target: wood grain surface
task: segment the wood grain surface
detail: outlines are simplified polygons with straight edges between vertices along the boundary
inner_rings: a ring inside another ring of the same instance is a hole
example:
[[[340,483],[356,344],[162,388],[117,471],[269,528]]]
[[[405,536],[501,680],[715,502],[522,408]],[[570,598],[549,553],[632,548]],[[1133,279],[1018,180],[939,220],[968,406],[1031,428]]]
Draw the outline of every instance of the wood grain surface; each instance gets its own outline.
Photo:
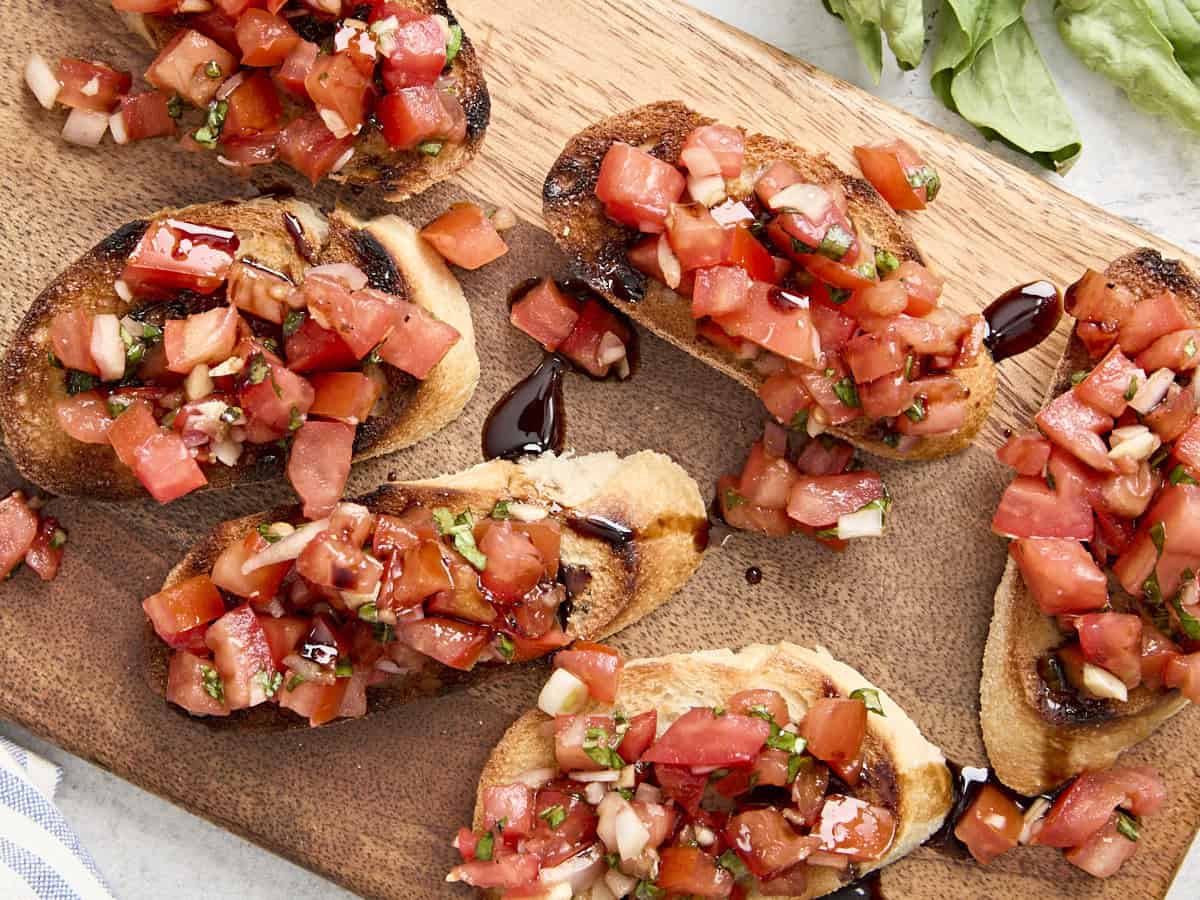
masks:
[[[280,736],[217,732],[166,707],[142,682],[140,598],[153,591],[186,547],[216,522],[289,499],[287,485],[277,483],[181,500],[165,509],[148,502],[120,505],[54,500],[49,508],[72,532],[63,573],[47,586],[26,571],[0,586],[0,713],[133,782],[366,895],[393,898],[467,896],[439,880],[454,860],[450,837],[470,817],[475,779],[490,748],[517,713],[532,704],[545,672],[537,665],[510,670],[451,695],[350,723]],[[505,323],[506,292],[530,275],[563,273],[564,261],[537,223],[542,177],[569,134],[593,119],[651,99],[678,98],[711,115],[809,145],[849,168],[851,144],[884,132],[899,132],[921,148],[943,176],[944,190],[931,210],[908,219],[920,245],[947,282],[947,296],[957,308],[976,310],[1017,281],[1048,276],[1063,284],[1139,243],[1179,252],[1121,221],[678,3],[623,0],[464,0],[455,7],[484,59],[495,107],[483,154],[461,181],[469,193],[515,209],[527,220],[508,236],[514,251],[494,266],[461,278],[475,315],[483,373],[478,392],[459,421],[425,444],[354,469],[349,490],[360,494],[389,476],[425,477],[478,462],[480,425],[494,399],[534,366],[540,352]],[[1007,478],[990,454],[1006,427],[1027,425],[1062,347],[1062,334],[1033,353],[1003,363],[998,409],[976,446],[958,458],[917,465],[879,465],[898,500],[886,539],[859,542],[840,557],[805,541],[733,535],[714,546],[697,576],[676,600],[614,639],[625,654],[640,655],[783,639],[825,646],[889,691],[950,758],[972,765],[985,761],[977,722],[980,658],[1005,547],[988,533],[988,519]],[[280,169],[240,182],[216,164],[156,142],[92,151],[68,147],[58,137],[63,115],[43,112],[20,83],[20,68],[31,51],[91,56],[141,71],[149,55],[112,15],[87,2],[9,0],[9,50],[0,66],[0,149],[9,165],[0,186],[0,249],[8,266],[0,296],[0,338],[7,340],[36,292],[65,265],[123,222],[158,207],[253,193],[283,179],[328,207],[340,201],[362,216],[384,208],[372,193],[309,188]],[[739,464],[763,417],[757,398],[673,348],[646,337],[641,370],[628,385],[568,379],[568,445],[580,451],[654,448],[673,454],[705,487]],[[1198,714],[1188,709],[1128,757],[1161,767],[1172,795],[1166,813],[1146,823],[1138,855],[1108,882],[1089,880],[1047,848],[1010,853],[986,869],[924,849],[884,873],[884,896],[924,898],[1043,896],[1137,898],[1161,896],[1200,819],[1200,762],[1192,749]],[[456,187],[438,189],[400,210],[420,224],[463,193]],[[11,463],[2,461],[0,488],[20,485]],[[751,587],[743,574],[753,564],[763,569],[763,583]]]

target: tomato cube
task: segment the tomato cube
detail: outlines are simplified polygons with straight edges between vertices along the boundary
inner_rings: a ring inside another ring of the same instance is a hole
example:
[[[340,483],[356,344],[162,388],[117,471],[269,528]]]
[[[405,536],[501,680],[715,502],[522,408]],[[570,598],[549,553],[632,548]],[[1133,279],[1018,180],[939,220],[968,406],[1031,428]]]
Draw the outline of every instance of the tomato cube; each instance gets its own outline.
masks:
[[[236,39],[242,54],[242,65],[270,68],[284,63],[295,48],[303,42],[285,18],[262,9],[248,9],[238,18],[236,28]]]
[[[347,161],[355,140],[351,134],[336,138],[318,114],[312,113],[293,120],[284,128],[279,137],[279,156],[283,161],[308,178],[314,185]]]
[[[1094,409],[1113,417],[1118,417],[1125,411],[1129,400],[1146,379],[1147,372],[1143,370],[1141,360],[1136,365],[1124,355],[1120,347],[1113,347],[1106,355],[1074,389],[1079,399]]]
[[[358,358],[337,331],[323,328],[311,317],[306,317],[299,329],[285,339],[285,353],[289,368],[297,372],[340,370],[352,368],[356,365]]]
[[[701,203],[684,204],[672,204],[665,222],[669,243],[683,271],[719,266],[727,258],[733,230],[724,228]]]
[[[831,793],[826,799],[812,833],[821,839],[821,851],[847,856],[854,861],[878,860],[886,853],[895,837],[896,823],[894,814],[884,808],[853,797]]]
[[[762,748],[770,734],[769,724],[760,718],[727,713],[718,717],[708,708],[692,708],[679,717],[642,757],[643,761],[673,765],[700,766],[735,766],[749,764]]]
[[[37,537],[39,524],[37,515],[28,505],[23,495],[17,491],[0,500],[0,579],[6,578],[26,556]]]
[[[1051,444],[1034,431],[1030,433],[1013,433],[1003,446],[996,451],[999,461],[1011,467],[1021,475],[1032,477],[1042,476],[1050,456]]]
[[[310,415],[334,419],[354,426],[367,420],[382,391],[382,385],[359,372],[329,372],[313,374],[309,380],[315,393],[311,406],[308,411]]]
[[[397,150],[411,150],[433,139],[448,137],[455,124],[440,91],[430,86],[415,86],[388,93],[377,102],[376,111],[384,137],[390,147]]]
[[[163,344],[167,354],[168,370],[179,374],[188,374],[200,363],[216,364],[230,358],[237,340],[240,319],[236,306],[215,307],[205,312],[189,316],[186,320],[168,320],[164,326]]]
[[[1126,354],[1138,354],[1164,335],[1190,328],[1192,324],[1178,298],[1173,293],[1165,291],[1136,303],[1120,323],[1117,341]]]
[[[769,880],[802,863],[822,843],[817,837],[799,835],[779,810],[770,808],[741,811],[730,818],[725,829],[726,840],[754,875],[761,879]]]
[[[226,613],[224,600],[212,579],[206,575],[199,575],[168,588],[145,599],[142,605],[156,632],[165,642],[172,643],[186,631],[214,621]]]
[[[552,353],[570,335],[579,317],[579,302],[561,292],[552,279],[546,278],[521,296],[510,308],[510,320],[512,324],[542,345],[545,350]]]
[[[225,699],[231,709],[240,709],[258,705],[273,696],[275,692],[272,682],[276,669],[266,634],[256,614],[247,603],[228,611],[209,627],[205,640],[214,655],[215,665],[224,685]]]
[[[350,469],[355,433],[355,426],[332,422],[307,421],[296,431],[287,465],[288,479],[302,500],[305,517],[311,520],[318,519],[330,513],[342,495]]]
[[[532,833],[534,825],[534,790],[521,782],[502,786],[489,786],[483,792],[484,828],[490,831],[499,824],[501,828],[500,832],[506,840],[514,840],[528,836]]]
[[[726,179],[735,178],[741,175],[745,151],[743,134],[738,128],[720,124],[699,126],[687,135],[680,153],[680,162],[688,168],[690,174],[701,177],[719,175]]]
[[[748,303],[736,312],[714,317],[714,321],[731,335],[744,338],[784,358],[815,369],[821,362],[821,349],[806,298],[796,298],[770,284],[755,281],[750,287]]]
[[[449,569],[443,557],[439,543],[435,540],[426,540],[402,551],[395,549],[387,568],[385,581],[381,590],[378,604],[381,609],[401,610],[418,605],[428,597],[438,592],[451,590],[455,587]]]
[[[1039,428],[1050,440],[1072,453],[1080,460],[1094,469],[1101,471],[1114,471],[1116,467],[1108,457],[1108,448],[1100,436],[1113,428],[1113,417],[1096,410],[1081,401],[1074,389],[1058,396],[1039,412],[1035,419]]]
[[[292,567],[291,562],[283,562],[258,568],[248,574],[242,572],[243,565],[251,558],[269,546],[267,541],[255,531],[250,531],[243,540],[233,542],[222,551],[213,565],[212,580],[217,587],[235,595],[255,602],[255,606],[264,606],[274,598],[284,578]]]
[[[689,846],[672,846],[661,849],[657,886],[671,895],[709,897],[724,897],[729,895],[735,885],[733,875],[726,869],[718,865],[715,858],[697,847]]]
[[[697,270],[692,299],[692,313],[695,318],[706,316],[721,316],[739,311],[748,303],[751,283],[750,277],[743,268],[732,266],[714,266]]]
[[[866,471],[820,476],[799,476],[790,492],[787,507],[788,517],[804,525],[820,528],[835,525],[840,517],[857,511],[866,505],[885,496],[882,481],[877,473]]]
[[[224,80],[236,72],[238,64],[234,56],[217,42],[193,29],[183,29],[165,46],[146,71],[146,81],[168,94],[178,94],[195,106],[203,109],[213,100]],[[211,71],[217,72],[217,78],[210,75]]]
[[[207,484],[207,479],[179,435],[159,429],[136,447],[133,468],[136,476],[158,502],[167,503]]]
[[[446,65],[447,38],[441,25],[430,16],[415,16],[406,20],[401,20],[397,28],[389,33],[384,45],[386,51],[381,69],[381,75],[384,86],[388,92],[411,87],[432,85],[437,81]]]
[[[108,411],[106,401],[96,391],[87,391],[76,395],[62,398],[57,401],[54,408],[55,416],[60,428],[73,439],[84,443],[104,445],[109,443],[108,433],[113,421]]]
[[[852,772],[852,780],[843,778],[852,784],[857,778],[862,743],[866,735],[867,713],[866,705],[862,700],[846,698],[823,698],[818,700],[809,708],[800,724],[799,732],[808,741],[807,752],[840,773]]]
[[[1086,612],[1103,608],[1108,602],[1107,579],[1088,552],[1078,540],[1030,538],[1013,541],[1009,547],[1009,553],[1017,564],[1024,580],[1040,610],[1047,615],[1066,613]]]
[[[685,177],[672,165],[656,158],[645,151],[622,142],[615,142],[606,153],[599,172],[595,193],[604,205],[607,216],[618,222],[648,233],[664,232],[670,207],[680,199],[686,185]]]
[[[59,63],[57,77],[61,87],[57,98],[58,102],[70,107],[101,112],[111,112],[123,94],[128,93],[132,84],[132,77],[129,72],[117,71],[106,65],[65,56]]]
[[[1142,618],[1134,614],[1107,612],[1082,615],[1076,623],[1081,650],[1088,661],[1108,671],[1119,678],[1130,690],[1141,683]]]
[[[464,269],[475,270],[506,254],[509,248],[500,237],[491,220],[480,206],[472,203],[458,203],[421,230],[421,236],[427,241],[448,261]]]
[[[396,629],[399,640],[416,650],[452,668],[463,670],[471,670],[490,639],[491,632],[486,627],[459,622],[454,620],[430,617],[421,620],[400,625]]]
[[[358,68],[347,53],[335,53],[319,57],[305,79],[306,92],[321,114],[321,119],[336,139],[343,139],[357,134],[365,122],[369,111],[373,92],[372,80]]]
[[[174,135],[176,130],[176,121],[170,116],[167,97],[159,91],[147,91],[120,98],[120,112],[129,141],[135,141],[157,137]]]
[[[317,682],[302,682],[289,689],[286,684],[279,694],[279,705],[308,718],[310,727],[317,727],[338,717],[352,678],[341,677],[336,679],[333,684],[324,684]]]
[[[623,664],[619,652],[608,646],[586,641],[578,641],[571,649],[561,651],[554,657],[554,667],[566,669],[585,683],[591,696],[602,703],[615,703],[619,674]]]
[[[848,342],[843,351],[843,356],[853,375],[856,382],[863,384],[903,370],[908,354],[896,338],[885,334],[862,333]]]
[[[305,103],[309,101],[305,85],[308,76],[315,65],[321,51],[317,44],[309,41],[301,40],[291,50],[279,68],[273,71],[273,77],[278,87],[294,100]]]
[[[186,650],[179,650],[171,654],[165,698],[195,716],[227,716],[230,711],[223,694],[223,688],[212,660],[198,656]]]
[[[454,327],[438,319],[422,307],[399,299],[394,299],[391,305],[392,332],[378,351],[381,358],[388,363],[420,380],[425,380],[462,336]]]
[[[221,135],[221,141],[234,141],[276,129],[283,112],[281,103],[275,87],[267,73],[261,70],[251,75],[227,97],[228,109]]]
[[[158,291],[190,290],[202,294],[211,294],[223,285],[228,277],[239,241],[235,232],[165,218],[150,225],[131,254],[119,278],[136,293],[154,293]]]
[[[983,784],[966,811],[959,819],[954,828],[955,837],[964,843],[975,860],[985,865],[1016,846],[1024,824],[1022,811],[1013,800],[992,784]]]

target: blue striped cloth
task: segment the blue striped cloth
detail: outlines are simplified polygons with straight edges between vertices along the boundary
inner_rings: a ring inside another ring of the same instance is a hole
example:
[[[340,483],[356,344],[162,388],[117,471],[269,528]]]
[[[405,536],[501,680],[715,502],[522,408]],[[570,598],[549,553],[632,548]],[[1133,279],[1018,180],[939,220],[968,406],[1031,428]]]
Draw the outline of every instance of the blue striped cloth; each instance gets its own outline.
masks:
[[[4,900],[113,900],[95,864],[52,801],[62,772],[56,766],[0,737],[0,897]]]

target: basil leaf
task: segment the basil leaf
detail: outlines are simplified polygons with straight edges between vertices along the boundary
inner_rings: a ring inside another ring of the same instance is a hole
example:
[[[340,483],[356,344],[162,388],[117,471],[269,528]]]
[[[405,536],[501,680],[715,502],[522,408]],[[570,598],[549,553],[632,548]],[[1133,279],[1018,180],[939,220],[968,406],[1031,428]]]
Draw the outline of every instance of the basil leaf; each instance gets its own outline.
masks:
[[[224,703],[224,691],[223,682],[215,668],[208,665],[201,665],[200,669],[203,689],[213,699],[219,703]]]
[[[882,31],[877,23],[864,20],[847,0],[823,0],[826,11],[844,21],[859,55],[871,76],[875,84],[879,84],[882,70]]]
[[[746,498],[732,488],[727,488],[724,494],[724,500],[726,508],[734,508],[747,502]]]
[[[484,861],[491,861],[494,848],[494,835],[489,831],[480,837],[476,844],[474,858]]]
[[[736,881],[744,878],[748,878],[751,874],[745,864],[733,849],[728,849],[717,858],[717,864],[731,873]]]
[[[1199,483],[1188,474],[1184,466],[1181,464],[1175,467],[1171,472],[1169,476],[1169,482],[1173,485],[1177,485],[1181,483],[1189,485],[1196,485]]]
[[[867,708],[868,712],[886,717],[877,689],[869,688],[861,688],[851,691],[850,698],[861,700]]]
[[[510,661],[514,658],[515,652],[515,644],[508,635],[501,633],[498,637],[498,649],[505,660]]]
[[[1137,842],[1139,838],[1138,823],[1137,819],[1123,810],[1118,810],[1116,827],[1118,832],[1130,841]]]
[[[537,815],[548,824],[551,829],[556,829],[566,819],[566,812],[564,808],[561,804],[555,804],[545,809]]]
[[[922,57],[925,37],[925,18],[922,0],[830,0],[826,0],[826,9],[845,21],[865,63],[878,84],[882,63],[881,35],[885,36],[900,69],[907,71],[918,67]]]

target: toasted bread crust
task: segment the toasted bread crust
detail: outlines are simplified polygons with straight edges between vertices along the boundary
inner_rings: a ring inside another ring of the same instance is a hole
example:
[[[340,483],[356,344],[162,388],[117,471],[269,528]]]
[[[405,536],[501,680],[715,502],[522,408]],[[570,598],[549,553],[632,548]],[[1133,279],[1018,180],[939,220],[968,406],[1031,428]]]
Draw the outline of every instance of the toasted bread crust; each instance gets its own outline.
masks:
[[[566,630],[571,639],[601,639],[652,612],[678,591],[701,563],[707,526],[706,510],[697,485],[683,469],[663,454],[644,450],[621,459],[611,452],[574,457],[547,457],[515,463],[500,460],[484,463],[455,474],[419,481],[387,484],[357,500],[378,513],[399,514],[413,504],[471,510],[478,517],[488,516],[498,500],[515,500],[562,509],[565,516],[602,516],[633,531],[633,541],[617,546],[563,526],[560,549],[562,564],[585,568],[592,577],[574,595]],[[208,574],[223,549],[263,523],[304,521],[299,508],[293,505],[222,523],[192,548],[167,576],[163,589],[200,574]],[[487,667],[463,674],[435,665],[436,673],[407,678],[396,677],[368,692],[369,710],[376,712],[487,674]],[[304,720],[273,705],[263,705],[222,720],[208,720],[213,726],[268,730],[307,726]],[[147,624],[145,638],[148,683],[160,694],[164,692],[169,650]]]
[[[467,118],[467,138],[462,144],[446,147],[435,158],[414,150],[397,151],[390,148],[377,128],[368,128],[356,142],[354,155],[342,170],[331,176],[333,180],[358,186],[379,186],[388,201],[401,202],[448,178],[468,164],[479,152],[490,120],[491,102],[481,64],[474,46],[464,31],[461,47],[450,69],[459,86],[457,94]],[[143,37],[157,51],[166,45],[181,27],[182,18],[124,13],[123,17],[132,31]],[[400,0],[408,9],[428,15],[443,15],[451,25],[459,23],[445,0]]]
[[[609,220],[594,192],[601,162],[612,143],[620,141],[649,149],[656,157],[675,163],[687,135],[695,128],[716,121],[671,100],[640,107],[599,122],[573,137],[548,173],[543,189],[543,214],[550,232],[579,269],[581,275],[610,301],[659,336],[756,392],[766,378],[750,363],[697,338],[690,302],[654,279],[648,278],[628,264],[625,253],[634,232]],[[791,163],[804,178],[815,183],[840,183],[847,195],[852,222],[877,246],[890,250],[898,259],[925,262],[901,220],[869,183],[842,171],[823,155],[815,155],[794,144],[759,134],[745,134],[746,159],[742,182],[748,194],[760,169],[779,159]],[[969,390],[969,408],[964,426],[953,434],[924,437],[903,452],[870,435],[862,422],[828,430],[875,455],[899,459],[933,459],[966,449],[989,414],[996,390],[996,367],[986,352],[977,365],[953,372]]]
[[[1131,692],[1129,702],[1091,701],[1087,721],[1075,721],[1064,715],[1055,716],[1041,703],[1041,680],[1036,669],[1039,657],[1063,642],[1056,624],[1040,611],[1024,583],[1015,562],[1010,558],[995,596],[995,606],[985,650],[981,688],[981,726],[989,758],[999,779],[1015,790],[1031,795],[1049,790],[1083,770],[1110,766],[1122,752],[1143,740],[1161,724],[1188,704],[1178,691],[1159,693],[1140,687]],[[1180,261],[1164,259],[1157,251],[1142,247],[1116,260],[1106,269],[1105,276],[1133,292],[1140,300],[1166,290],[1173,291],[1183,302],[1190,316],[1200,322],[1200,282]],[[1071,373],[1091,365],[1085,346],[1073,335],[1055,374],[1047,400],[1071,388]]]
[[[54,412],[55,403],[65,395],[64,374],[48,364],[50,322],[55,314],[72,309],[124,315],[140,303],[121,301],[113,288],[128,255],[152,220],[171,216],[237,231],[240,243],[238,257],[249,257],[299,282],[309,264],[351,261],[367,272],[371,285],[418,303],[459,330],[461,339],[423,382],[387,367],[389,383],[385,410],[360,427],[355,444],[356,462],[391,452],[427,437],[455,418],[465,405],[478,381],[479,367],[469,309],[461,290],[442,260],[426,246],[412,226],[391,215],[364,224],[339,211],[327,220],[305,202],[263,198],[243,202],[221,201],[161,212],[123,226],[66,269],[38,296],[18,328],[0,370],[0,409],[7,446],[21,472],[48,492],[109,500],[145,498],[145,491],[129,468],[120,463],[111,447],[78,442],[61,430]],[[231,467],[216,465],[205,467],[209,490],[280,477],[283,461],[273,464],[243,462]],[[295,240],[285,217],[301,236]]]
[[[790,718],[797,721],[815,700],[832,695],[844,696],[859,688],[874,688],[860,673],[833,658],[825,649],[810,650],[786,642],[775,646],[752,645],[737,651],[723,649],[629,661],[622,670],[615,707],[631,715],[652,708],[657,710],[659,735],[676,718],[691,707],[722,705],[732,694],[744,689],[767,688],[780,692],[788,702]],[[859,794],[895,812],[898,824],[895,842],[883,860],[858,867],[858,876],[898,860],[929,838],[941,825],[952,804],[951,778],[942,753],[925,739],[912,721],[883,690],[878,691],[886,715],[870,714],[864,747],[865,765]],[[485,788],[510,783],[530,769],[556,767],[553,738],[542,727],[550,718],[536,709],[523,714],[507,731],[490,756],[480,777],[473,827],[483,828],[483,799]],[[807,900],[827,894],[844,884],[841,874],[829,868],[811,867],[806,893],[787,900]],[[605,711],[609,708],[592,702],[585,712]]]

